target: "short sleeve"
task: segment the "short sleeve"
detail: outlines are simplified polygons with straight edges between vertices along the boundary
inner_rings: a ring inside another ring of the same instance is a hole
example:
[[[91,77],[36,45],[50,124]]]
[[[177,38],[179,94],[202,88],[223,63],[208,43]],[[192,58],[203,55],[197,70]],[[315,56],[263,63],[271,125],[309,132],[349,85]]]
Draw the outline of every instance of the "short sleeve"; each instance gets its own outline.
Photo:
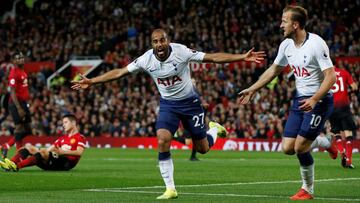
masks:
[[[145,69],[146,66],[146,62],[148,57],[148,53],[149,51],[147,52],[141,56],[134,60],[134,61],[127,65],[127,68],[130,73],[137,72],[141,71],[139,70]]]
[[[84,137],[85,136],[80,135],[78,139],[78,146],[85,148],[86,140]]]
[[[190,62],[190,61],[195,62],[202,62],[204,58],[205,54],[204,52],[197,51],[189,48],[183,45],[179,45],[181,46],[181,51],[180,53],[183,58],[187,61]]]
[[[16,77],[15,68],[12,68],[9,73],[8,80],[8,85],[11,87],[15,87],[16,85]]]
[[[288,65],[288,62],[285,54],[285,50],[286,48],[289,44],[290,43],[286,40],[285,40],[280,44],[279,49],[277,55],[274,61],[274,64],[276,64],[280,66],[284,67]]]
[[[315,53],[315,58],[322,71],[327,70],[325,69],[332,68],[333,66],[333,64],[330,58],[330,56],[329,49],[324,40],[322,40],[319,36],[319,40],[317,42]]]

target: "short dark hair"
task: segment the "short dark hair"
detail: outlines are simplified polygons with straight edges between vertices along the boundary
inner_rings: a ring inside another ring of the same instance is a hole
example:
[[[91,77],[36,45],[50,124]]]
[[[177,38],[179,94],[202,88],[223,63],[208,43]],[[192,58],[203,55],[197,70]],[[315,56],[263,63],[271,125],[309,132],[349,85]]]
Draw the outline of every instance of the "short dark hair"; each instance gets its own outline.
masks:
[[[299,22],[299,25],[302,30],[305,26],[308,18],[308,13],[306,9],[300,6],[297,6],[289,5],[284,8],[283,12],[286,12],[291,11],[292,15],[291,16],[291,20]]]
[[[16,56],[20,55],[24,55],[23,54],[21,51],[17,50],[12,54],[11,58],[14,59],[16,59]]]
[[[74,114],[68,113],[69,114],[64,114],[62,117],[62,119],[67,118],[71,121],[73,121],[77,122],[76,116]]]

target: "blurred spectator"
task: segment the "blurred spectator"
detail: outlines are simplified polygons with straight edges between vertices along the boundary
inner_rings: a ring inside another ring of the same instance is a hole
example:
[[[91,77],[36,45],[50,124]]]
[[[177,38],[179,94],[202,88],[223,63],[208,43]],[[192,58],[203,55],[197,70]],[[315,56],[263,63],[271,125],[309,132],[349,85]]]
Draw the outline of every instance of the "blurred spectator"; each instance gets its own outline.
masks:
[[[238,53],[255,46],[257,50],[266,50],[268,58],[267,63],[271,64],[276,55],[278,46],[282,39],[279,33],[279,19],[286,2],[278,1],[260,0],[253,2],[224,0],[194,1],[185,0],[141,1],[92,0],[86,1],[59,1],[37,0],[30,9],[22,0],[18,5],[15,19],[7,18],[0,25],[0,65],[15,48],[21,48],[32,61],[55,61],[58,68],[77,55],[100,55],[104,60],[104,64],[91,74],[99,74],[116,67],[123,67],[150,47],[150,38],[146,37],[153,28],[161,27],[167,31],[172,41],[183,43],[194,49],[209,52],[220,51]],[[46,89],[46,79],[51,73],[46,70],[30,76],[32,96],[31,111],[34,117],[33,122],[34,134],[41,135],[59,134],[62,129],[60,121],[62,111],[74,112],[84,136],[97,136],[104,134],[117,137],[134,136],[155,136],[155,124],[158,108],[158,93],[150,78],[135,75],[81,92],[72,91],[68,86],[64,85],[66,78],[55,79],[52,84],[58,88]],[[226,64],[209,66],[209,71],[192,72],[196,82],[196,87],[208,104],[208,118],[224,124],[229,131],[229,137],[274,139],[281,136],[295,85],[293,79],[283,75],[275,80],[265,89],[255,96],[254,103],[244,106],[238,105],[237,92],[247,87],[257,79],[267,66],[257,67],[254,63],[249,67],[242,63],[231,68]],[[307,29],[322,36],[328,44],[332,56],[360,56],[360,18],[358,14],[360,2],[348,0],[320,1],[300,0],[299,3],[305,5],[310,14]],[[359,136],[360,116],[360,92],[351,92],[351,110],[355,117]],[[360,64],[341,63],[352,75],[356,81],[360,82]],[[6,120],[2,125],[2,132],[12,132],[12,120]],[[1,90],[7,85],[1,83]]]

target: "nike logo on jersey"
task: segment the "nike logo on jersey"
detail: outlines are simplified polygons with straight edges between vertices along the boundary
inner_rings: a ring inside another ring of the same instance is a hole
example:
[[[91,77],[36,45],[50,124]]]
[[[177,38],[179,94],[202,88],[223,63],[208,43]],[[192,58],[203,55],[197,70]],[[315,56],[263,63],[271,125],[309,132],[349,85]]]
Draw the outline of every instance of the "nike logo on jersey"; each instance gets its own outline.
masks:
[[[194,103],[198,102],[198,99],[194,99],[196,100],[193,100],[193,104]]]
[[[289,58],[293,55],[287,55],[288,59]]]
[[[149,72],[153,72],[157,70],[158,69],[150,69]]]

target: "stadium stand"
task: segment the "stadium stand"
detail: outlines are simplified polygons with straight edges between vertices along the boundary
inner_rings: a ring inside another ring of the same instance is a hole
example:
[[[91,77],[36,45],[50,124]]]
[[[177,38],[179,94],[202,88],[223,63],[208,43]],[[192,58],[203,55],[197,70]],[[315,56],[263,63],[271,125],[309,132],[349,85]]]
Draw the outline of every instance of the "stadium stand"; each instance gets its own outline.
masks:
[[[280,138],[294,88],[294,80],[285,73],[255,97],[255,103],[244,106],[238,105],[237,94],[240,90],[252,84],[264,70],[274,60],[281,38],[278,20],[286,3],[278,1],[260,0],[255,4],[244,1],[218,0],[202,1],[178,0],[174,1],[127,1],[105,0],[74,1],[66,0],[60,1],[38,0],[31,5],[20,2],[16,5],[16,18],[7,17],[0,25],[0,62],[8,63],[8,56],[16,49],[24,50],[29,61],[56,61],[56,67],[60,67],[74,56],[100,55],[105,62],[93,74],[99,74],[113,68],[124,66],[151,47],[149,35],[152,29],[159,27],[166,29],[173,41],[183,43],[194,49],[208,52],[221,51],[240,53],[254,46],[258,50],[266,50],[268,58],[267,62],[259,67],[243,63],[231,68],[227,65],[209,67],[210,71],[194,71],[193,76],[198,81],[197,88],[209,105],[207,117],[225,124],[230,137],[247,138]],[[81,130],[85,136],[95,137],[103,135],[116,137],[155,136],[154,126],[158,108],[158,93],[150,78],[136,75],[82,92],[72,91],[68,83],[73,79],[58,77],[51,89],[46,88],[46,79],[51,73],[46,69],[30,74],[32,100],[31,104],[33,135],[55,135],[61,132],[61,112],[72,112],[76,114]],[[330,2],[316,1],[297,1],[304,4],[311,15],[308,30],[319,34],[327,41],[332,55],[338,57],[360,57],[360,18],[358,14],[359,1],[343,0],[335,0]],[[359,137],[360,115],[360,92],[351,92],[351,109],[355,116]],[[356,81],[360,82],[360,62],[350,62],[341,63],[352,75]],[[10,117],[1,124],[0,135],[8,135],[12,133],[13,125]],[[6,84],[2,82],[0,90],[5,91]],[[6,111],[1,109],[1,116]]]

